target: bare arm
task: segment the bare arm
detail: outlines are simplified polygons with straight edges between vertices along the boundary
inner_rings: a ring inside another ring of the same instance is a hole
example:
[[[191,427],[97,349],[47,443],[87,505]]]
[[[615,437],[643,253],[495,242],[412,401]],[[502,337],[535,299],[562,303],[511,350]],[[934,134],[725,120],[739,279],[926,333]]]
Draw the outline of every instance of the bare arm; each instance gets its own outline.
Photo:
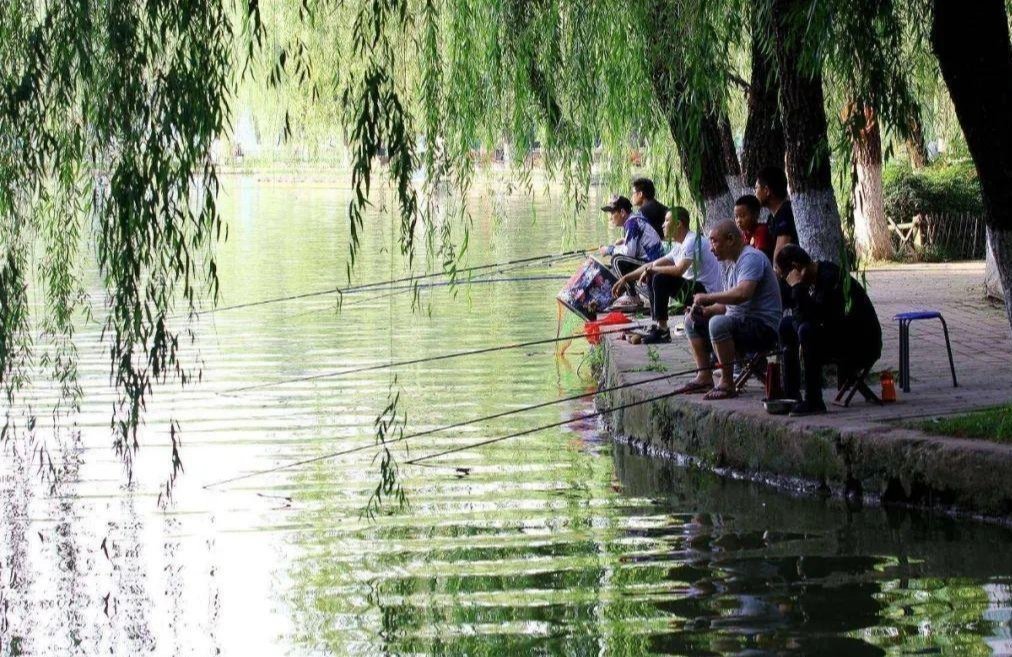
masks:
[[[721,292],[709,294],[697,294],[694,298],[694,303],[702,305],[720,304],[725,305],[739,305],[751,299],[755,292],[758,285],[758,281],[750,281],[746,280],[741,282],[732,288],[728,290]]]
[[[657,260],[652,270],[655,273],[673,276],[683,276],[686,271],[692,266],[692,259],[683,259],[678,262],[670,265],[662,266],[656,265],[661,261]]]
[[[670,256],[663,256],[656,260],[643,265],[619,278],[619,279],[613,286],[613,296],[619,296],[621,291],[628,282],[632,280],[638,280],[648,271],[658,272],[657,267],[666,268],[664,264],[672,262]]]
[[[776,255],[782,247],[792,243],[790,236],[786,235],[781,235],[777,237],[774,249],[774,263],[775,261]]]

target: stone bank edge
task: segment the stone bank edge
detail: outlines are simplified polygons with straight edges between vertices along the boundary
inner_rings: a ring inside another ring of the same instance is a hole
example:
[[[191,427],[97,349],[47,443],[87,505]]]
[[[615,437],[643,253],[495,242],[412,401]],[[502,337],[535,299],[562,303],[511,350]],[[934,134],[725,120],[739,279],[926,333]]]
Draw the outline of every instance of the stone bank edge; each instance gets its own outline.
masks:
[[[871,503],[910,506],[1012,525],[1012,446],[984,441],[935,436],[886,423],[857,421],[849,428],[815,426],[778,417],[741,413],[718,402],[702,402],[698,397],[672,396],[612,412],[605,417],[616,437],[642,447],[654,457],[673,459],[723,475],[745,478],[798,492],[830,494]],[[631,374],[616,365],[609,340],[605,339],[605,359],[599,375],[602,388],[632,382]],[[657,394],[637,385],[600,395],[599,406],[606,408],[637,402]]]

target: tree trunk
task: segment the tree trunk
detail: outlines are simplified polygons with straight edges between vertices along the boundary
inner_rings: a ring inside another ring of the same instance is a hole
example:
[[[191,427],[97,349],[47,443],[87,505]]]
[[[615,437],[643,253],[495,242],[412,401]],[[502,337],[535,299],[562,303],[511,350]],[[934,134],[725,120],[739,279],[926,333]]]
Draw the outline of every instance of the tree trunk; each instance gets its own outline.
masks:
[[[731,195],[740,195],[745,188],[743,183],[741,166],[735,145],[732,128],[728,117],[722,113],[717,121],[720,135],[722,152],[726,170],[726,182]]]
[[[932,45],[979,176],[990,244],[1003,290],[1007,317],[1012,327],[1012,196],[1012,106],[1012,53],[1004,0],[975,0],[971,3],[952,0],[935,0],[932,33]]]
[[[775,55],[780,84],[780,104],[786,144],[786,171],[789,181],[793,209],[800,243],[813,258],[839,263],[844,259],[844,246],[839,211],[832,186],[821,70],[802,70],[800,63],[803,47],[806,0],[773,0]]]
[[[733,198],[728,186],[729,166],[732,157],[738,167],[726,115],[699,93],[689,93],[687,63],[677,50],[670,51],[660,48],[649,48],[651,81],[657,99],[679,153],[682,169],[693,197],[704,209],[706,227],[712,226],[716,221],[733,218]],[[650,29],[642,37],[649,43],[665,43],[677,36],[672,14],[679,6],[662,0],[655,0],[649,6],[649,18],[643,26]]]
[[[748,113],[743,140],[742,175],[744,185],[748,188],[753,188],[759,171],[766,166],[784,167],[785,157],[784,133],[778,101],[779,85],[776,75],[775,61],[764,43],[764,39],[773,32],[769,22],[770,13],[767,7],[758,7],[753,13],[753,25],[751,53],[752,58],[751,77],[747,98]]]
[[[855,237],[858,254],[862,259],[883,260],[892,256],[892,242],[884,207],[882,172],[882,146],[879,126],[874,109],[857,101],[849,106],[847,121],[851,122],[852,149],[857,175],[857,185],[854,191],[855,223]]]
[[[909,119],[909,134],[905,143],[913,169],[921,169],[927,166],[929,158],[924,139],[922,120],[918,114]]]
[[[1004,294],[1000,277],[998,272],[990,236],[987,237],[986,253],[985,284],[985,293],[987,297],[998,300],[1004,300]]]
[[[683,104],[675,103],[666,94],[661,98],[662,106],[675,109],[666,113],[671,134],[677,145],[682,169],[694,197],[702,204],[704,211],[704,227],[709,228],[720,220],[733,218],[734,195],[727,183],[732,177],[728,172],[728,164],[722,144],[720,121],[712,112],[703,112],[694,126],[686,123],[686,116],[690,113]]]

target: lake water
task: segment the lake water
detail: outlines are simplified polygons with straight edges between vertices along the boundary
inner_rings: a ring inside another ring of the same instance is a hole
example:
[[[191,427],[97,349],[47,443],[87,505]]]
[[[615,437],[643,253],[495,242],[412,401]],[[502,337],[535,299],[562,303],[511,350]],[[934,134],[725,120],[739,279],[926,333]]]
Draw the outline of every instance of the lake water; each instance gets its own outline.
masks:
[[[207,483],[375,442],[373,421],[395,389],[410,433],[585,392],[595,385],[578,342],[560,359],[551,344],[339,377],[321,376],[346,369],[555,336],[555,294],[579,260],[496,273],[493,277],[538,279],[423,289],[415,311],[410,293],[381,291],[346,295],[341,315],[334,312],[334,297],[315,297],[206,315],[198,325],[202,381],[186,388],[159,386],[149,407],[133,484],[128,486],[110,446],[108,368],[95,325],[82,328],[81,377],[86,393],[78,441],[41,423],[35,434],[69,470],[55,490],[41,483],[22,441],[11,442],[0,461],[0,655],[787,655],[1012,655],[1012,534],[1008,530],[914,513],[848,509],[836,501],[798,499],[748,484],[654,462],[615,444],[593,419],[461,452],[400,470],[410,506],[399,512],[387,506],[372,521],[362,515],[379,475],[374,448],[208,489]],[[347,190],[325,186],[268,184],[228,177],[222,207],[231,231],[219,254],[224,306],[326,289],[345,282]],[[549,201],[475,194],[470,263],[499,262],[599,243],[610,237],[601,212],[589,211],[564,232],[557,217],[566,211]],[[588,398],[431,435],[391,448],[398,461],[579,416],[595,408]],[[397,278],[404,273],[388,218],[370,215],[354,277],[361,282]],[[181,425],[185,471],[166,510],[156,502],[169,468],[169,420]]]

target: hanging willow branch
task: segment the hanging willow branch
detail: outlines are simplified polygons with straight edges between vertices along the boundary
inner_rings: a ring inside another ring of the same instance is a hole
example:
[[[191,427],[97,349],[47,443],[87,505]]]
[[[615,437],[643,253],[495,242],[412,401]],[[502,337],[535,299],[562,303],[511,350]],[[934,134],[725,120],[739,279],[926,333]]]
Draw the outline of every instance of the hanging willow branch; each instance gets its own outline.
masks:
[[[91,231],[95,246],[94,256],[107,293],[101,319],[110,358],[110,378],[117,392],[112,423],[115,447],[130,477],[142,414],[155,382],[177,380],[184,384],[195,374],[180,360],[180,339],[191,334],[168,320],[178,302],[193,312],[201,295],[217,298],[217,271],[211,247],[224,227],[214,204],[219,185],[209,154],[212,144],[227,129],[227,102],[233,83],[233,36],[230,3],[184,0],[158,2],[81,0],[54,3],[8,2],[0,10],[0,40],[7,52],[0,67],[0,221],[0,374],[6,398],[5,427],[14,428],[17,398],[38,367],[47,367],[61,384],[62,397],[73,410],[78,404],[73,322],[81,313],[90,316],[80,280],[82,238]],[[44,311],[33,317],[27,306],[28,280],[39,279]],[[257,21],[254,1],[247,16]]]

